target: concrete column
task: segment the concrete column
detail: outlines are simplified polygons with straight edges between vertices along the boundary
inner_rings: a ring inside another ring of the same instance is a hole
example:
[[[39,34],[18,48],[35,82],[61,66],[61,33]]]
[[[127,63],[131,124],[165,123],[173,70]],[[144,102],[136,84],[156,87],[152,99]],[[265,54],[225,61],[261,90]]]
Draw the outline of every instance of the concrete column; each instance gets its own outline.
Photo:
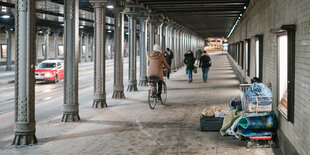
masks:
[[[44,47],[45,50],[44,59],[47,60],[49,59],[49,52],[50,54],[49,49],[49,40],[50,28],[49,30],[48,28],[44,30],[44,41],[45,49]]]
[[[171,32],[171,41],[170,46],[171,44],[170,48],[173,52],[175,56],[177,54],[176,50],[175,49],[175,38],[174,27],[171,27],[170,34]],[[174,59],[172,59],[172,66],[171,67],[172,71],[176,72],[174,71],[176,71],[175,66],[175,62],[176,58],[174,56]]]
[[[154,50],[153,49],[153,45],[155,44],[159,44],[160,45],[159,31],[159,27],[161,23],[162,22],[160,18],[162,17],[158,14],[154,14],[154,13],[149,15],[149,20],[148,20],[150,24],[150,51]]]
[[[117,99],[121,99],[125,98],[124,92],[123,77],[123,61],[124,41],[124,1],[118,0],[117,0],[114,8],[114,18],[115,22],[114,39],[114,50],[115,48],[114,57],[114,89],[112,98]]]
[[[166,36],[167,34],[166,39],[166,48],[170,48],[171,50],[170,41],[170,26],[169,23],[166,29]]]
[[[84,37],[85,52],[84,56],[85,54],[85,62],[88,62],[89,52],[88,54],[89,48],[89,43],[88,45],[89,41],[89,35],[87,32]]]
[[[134,3],[127,3],[126,8],[127,6],[126,14],[128,18],[129,30],[129,67],[128,82],[128,86],[127,91],[138,91],[137,87],[136,72],[136,31],[137,27],[136,22],[137,21],[139,5],[138,5]]]
[[[79,41],[79,57],[78,55],[79,59],[78,62],[81,62],[82,58],[82,54],[83,48],[82,49],[83,41],[83,32],[80,32]]]
[[[79,114],[78,91],[78,75],[79,45],[79,7],[79,1],[73,0],[65,0],[64,3],[64,52],[64,74],[65,72],[64,81],[64,96],[63,113],[62,122],[74,122],[80,120]]]
[[[94,47],[93,40],[93,36],[91,36],[90,41],[90,54],[91,52],[90,61],[93,62],[94,60]]]
[[[176,57],[173,59],[174,63],[173,68],[172,68],[174,72],[178,69],[177,66],[178,68],[177,64],[178,66],[178,56],[179,52],[177,48],[177,34],[176,25],[173,30],[173,39],[174,37],[173,42],[173,48],[175,52],[174,52]]]
[[[183,65],[184,55],[184,50],[185,52],[184,47],[183,36],[184,38],[183,34],[183,30],[181,29],[180,33],[181,39],[180,38],[181,45],[180,49],[181,47],[180,55],[180,59],[181,63],[180,61],[180,67],[184,66]]]
[[[149,51],[150,51],[154,50],[152,49],[154,44],[155,44],[155,29],[153,24],[152,26],[152,22],[151,24],[150,20],[148,20],[149,26]]]
[[[160,35],[161,23],[157,23],[155,29],[155,44],[157,44],[161,46],[160,42],[161,43],[160,41],[161,39],[160,40]]]
[[[181,68],[182,63],[181,56],[182,51],[181,50],[181,31],[179,27],[177,34],[178,34],[178,52],[179,50],[178,55],[178,68]]]
[[[179,58],[178,60],[179,55],[178,42],[178,30],[176,26],[176,29],[174,31],[175,37],[175,41],[174,45],[176,46],[174,46],[175,52],[175,56],[174,54],[175,58],[174,60],[175,62],[175,68],[173,69],[177,70],[178,68]]]
[[[180,53],[181,65],[182,68],[183,64],[183,55],[182,57],[184,49],[183,46],[183,31],[181,28],[180,35]]]
[[[12,47],[12,35],[11,37],[12,30],[9,28],[8,27],[6,31],[7,37],[6,36],[7,42],[7,48],[6,63],[6,71],[12,71],[11,61],[12,55],[11,57],[12,53],[12,49],[11,51]]]
[[[108,1],[106,0],[90,0],[94,8],[95,18],[95,29],[94,33],[95,43],[94,74],[94,93],[93,97],[94,97],[93,107],[96,108],[102,108],[107,107],[106,101],[105,78],[105,50],[106,28],[105,24],[106,18],[106,5]]]
[[[166,42],[167,38],[166,32],[168,24],[168,20],[167,19],[163,19],[162,30],[161,34],[162,32],[162,38],[161,42],[162,52],[166,51],[167,46]]]
[[[106,60],[110,58],[109,55],[109,47],[108,49],[109,45],[108,47],[109,43],[108,44],[110,36],[109,34],[106,34],[105,47],[106,47],[105,58]]]
[[[58,45],[59,39],[59,33],[57,29],[54,34],[54,46],[55,44],[54,51],[55,51],[54,56],[55,59],[58,59],[59,43]]]
[[[39,52],[38,48],[39,50],[38,45],[38,35],[39,35],[37,30],[36,29],[35,40],[35,64],[37,67],[38,63],[38,50]]]
[[[147,16],[147,10],[140,10],[140,15],[138,19],[139,19],[140,27],[140,48],[139,46],[140,52],[140,71],[139,86],[147,86],[147,60],[146,56],[147,50],[146,43],[147,45],[147,23],[146,21],[148,17]]]
[[[37,143],[37,139],[35,135],[36,128],[35,115],[35,80],[34,76],[35,66],[35,7],[35,1],[29,0],[16,0],[16,28],[15,32],[16,42],[16,60],[15,64],[16,68],[15,77],[16,75],[15,90],[15,129],[14,127],[15,137],[11,145],[19,146],[35,144]]]

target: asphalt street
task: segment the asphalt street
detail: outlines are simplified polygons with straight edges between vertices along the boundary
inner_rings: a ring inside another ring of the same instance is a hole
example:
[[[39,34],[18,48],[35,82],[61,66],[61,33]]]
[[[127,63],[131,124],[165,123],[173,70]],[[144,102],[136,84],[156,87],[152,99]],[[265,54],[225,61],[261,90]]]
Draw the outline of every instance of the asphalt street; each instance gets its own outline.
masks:
[[[35,106],[36,122],[39,123],[43,121],[49,120],[57,116],[62,114],[64,83],[63,79],[56,84],[43,82],[36,83],[35,88]],[[14,134],[14,112],[15,108],[14,97],[14,83],[9,83],[11,84],[0,85],[0,140],[10,135]],[[80,108],[85,107],[91,107],[93,102],[83,102],[86,101],[91,101],[93,91],[94,77],[93,62],[89,62],[87,63],[81,63],[79,66],[79,104]],[[113,83],[114,71],[113,60],[106,60],[106,93],[107,98],[111,98],[113,93]],[[124,78],[124,90],[128,89],[127,88],[128,70],[128,59],[124,59],[124,72],[123,70]],[[139,77],[139,66],[141,65],[137,65],[137,77]],[[138,63],[139,64],[139,59],[137,59]]]

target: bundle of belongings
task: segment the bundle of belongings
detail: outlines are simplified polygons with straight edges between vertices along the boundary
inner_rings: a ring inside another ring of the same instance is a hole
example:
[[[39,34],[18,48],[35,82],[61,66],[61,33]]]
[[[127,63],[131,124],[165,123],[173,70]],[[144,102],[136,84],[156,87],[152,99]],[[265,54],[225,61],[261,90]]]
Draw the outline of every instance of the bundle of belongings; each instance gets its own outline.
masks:
[[[243,96],[241,102],[237,99],[232,99],[230,106],[230,111],[226,114],[224,118],[222,127],[220,130],[221,136],[227,135],[231,135],[237,138],[241,136],[251,139],[251,137],[269,136],[271,137],[276,127],[276,119],[274,114],[272,111],[272,95],[271,91],[267,86],[262,83],[254,82],[246,91],[240,96]]]
[[[211,106],[213,107],[208,107],[203,110],[200,119],[200,123],[201,131],[219,131],[222,125],[224,115],[225,115],[222,111],[221,113],[221,108],[217,106]]]
[[[272,109],[272,93],[271,91],[265,84],[261,83],[257,83],[255,82],[249,87],[242,99],[242,108],[247,112],[270,112]]]

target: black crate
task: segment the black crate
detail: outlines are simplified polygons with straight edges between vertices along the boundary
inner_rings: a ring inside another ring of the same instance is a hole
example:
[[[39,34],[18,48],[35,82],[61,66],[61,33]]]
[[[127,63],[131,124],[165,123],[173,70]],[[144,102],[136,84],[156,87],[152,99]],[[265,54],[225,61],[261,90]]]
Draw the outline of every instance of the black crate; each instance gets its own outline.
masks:
[[[221,128],[223,123],[223,117],[211,117],[201,116],[200,119],[200,125],[201,131],[220,131]]]

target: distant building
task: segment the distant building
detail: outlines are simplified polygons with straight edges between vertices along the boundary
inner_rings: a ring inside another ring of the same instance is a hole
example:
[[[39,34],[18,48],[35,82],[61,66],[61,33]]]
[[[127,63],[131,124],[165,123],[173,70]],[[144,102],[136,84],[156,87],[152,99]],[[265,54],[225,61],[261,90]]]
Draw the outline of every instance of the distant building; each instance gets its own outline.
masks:
[[[223,50],[224,46],[223,46],[226,42],[227,44],[227,39],[225,38],[206,38],[205,41],[205,49],[208,51],[223,51],[224,49]]]

